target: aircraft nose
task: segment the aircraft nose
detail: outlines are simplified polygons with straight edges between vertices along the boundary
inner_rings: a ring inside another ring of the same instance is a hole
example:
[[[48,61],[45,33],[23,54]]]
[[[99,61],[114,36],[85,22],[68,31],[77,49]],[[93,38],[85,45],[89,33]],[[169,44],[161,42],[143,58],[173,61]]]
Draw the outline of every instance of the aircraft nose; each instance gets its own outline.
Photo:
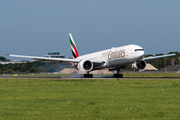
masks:
[[[145,54],[145,52],[143,50],[142,53],[143,57]]]
[[[140,54],[140,55],[143,59],[145,53],[143,50]]]
[[[137,58],[139,59],[143,59],[144,55],[144,51],[139,51],[138,55],[137,53]]]

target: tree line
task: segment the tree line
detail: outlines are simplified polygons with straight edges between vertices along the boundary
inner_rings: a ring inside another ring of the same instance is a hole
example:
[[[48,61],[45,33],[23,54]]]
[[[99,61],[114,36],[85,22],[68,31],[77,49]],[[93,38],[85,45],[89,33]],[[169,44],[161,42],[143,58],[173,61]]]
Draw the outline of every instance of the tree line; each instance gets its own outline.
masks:
[[[9,64],[0,64],[0,74],[4,74],[19,73],[32,73],[49,72],[58,72],[64,68],[68,68],[72,66],[69,65],[56,63],[45,63],[41,61],[36,61],[34,62],[21,63]],[[145,61],[148,63],[149,63],[158,69],[162,68],[166,66],[180,64],[180,53],[178,52],[171,52],[167,54],[171,54],[174,53],[177,55],[170,57],[162,58],[151,60]],[[163,54],[155,54],[157,55],[147,54],[149,55],[145,55],[145,57],[154,56],[165,55]],[[4,57],[0,57],[0,61],[11,61]],[[131,65],[127,65],[126,70],[131,70]]]
[[[71,66],[65,64],[51,63],[45,63],[41,61],[35,61],[33,62],[21,63],[17,63],[11,64],[13,63],[7,64],[0,64],[0,74],[6,74],[21,73],[33,73],[48,72],[58,72],[62,70],[63,68],[67,68]]]
[[[166,66],[173,65],[175,65],[180,64],[180,53],[178,52],[170,52],[167,54],[171,54],[175,53],[176,55],[171,57],[159,58],[160,59],[147,60],[146,62],[152,65],[158,69],[160,69]],[[154,56],[151,54],[147,55],[145,55],[145,57]],[[155,56],[163,55],[165,54],[160,53],[162,54],[156,54]]]

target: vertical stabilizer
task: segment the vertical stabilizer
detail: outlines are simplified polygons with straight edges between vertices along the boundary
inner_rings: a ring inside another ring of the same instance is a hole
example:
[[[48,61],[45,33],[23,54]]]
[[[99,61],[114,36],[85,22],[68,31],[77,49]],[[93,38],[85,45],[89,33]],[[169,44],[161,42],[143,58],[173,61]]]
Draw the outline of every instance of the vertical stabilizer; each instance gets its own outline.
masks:
[[[79,55],[79,54],[76,46],[71,33],[69,33],[69,37],[70,43],[72,54],[74,59],[80,56]]]

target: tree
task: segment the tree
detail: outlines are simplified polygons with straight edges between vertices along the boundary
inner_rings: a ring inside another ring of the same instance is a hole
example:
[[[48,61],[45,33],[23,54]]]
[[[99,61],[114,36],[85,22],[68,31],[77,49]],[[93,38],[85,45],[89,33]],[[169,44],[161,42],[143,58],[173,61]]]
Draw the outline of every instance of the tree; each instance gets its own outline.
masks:
[[[9,60],[8,60],[4,57],[1,56],[0,59],[0,61],[11,61]]]

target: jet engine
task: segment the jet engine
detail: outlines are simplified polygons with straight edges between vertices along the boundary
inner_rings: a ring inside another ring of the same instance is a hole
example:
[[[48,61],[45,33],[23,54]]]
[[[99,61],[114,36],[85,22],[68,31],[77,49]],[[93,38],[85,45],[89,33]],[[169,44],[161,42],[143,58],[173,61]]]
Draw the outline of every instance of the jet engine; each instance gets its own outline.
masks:
[[[137,62],[136,62],[132,64],[132,69],[135,71],[144,71],[146,69],[146,65],[147,65],[146,61],[142,60]]]
[[[88,60],[84,60],[80,62],[77,67],[80,71],[83,71],[88,72],[92,70],[93,68],[93,63],[90,61]]]

